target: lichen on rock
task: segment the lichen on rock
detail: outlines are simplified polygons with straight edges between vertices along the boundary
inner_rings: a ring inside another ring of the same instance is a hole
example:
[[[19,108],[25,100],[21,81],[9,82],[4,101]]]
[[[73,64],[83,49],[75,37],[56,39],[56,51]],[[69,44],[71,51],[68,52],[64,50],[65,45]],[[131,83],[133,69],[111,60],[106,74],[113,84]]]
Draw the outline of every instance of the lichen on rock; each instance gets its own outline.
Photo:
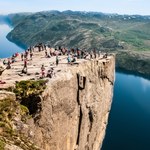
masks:
[[[36,146],[28,139],[28,137],[27,133],[25,134],[23,134],[24,131],[27,126],[24,121],[24,120],[28,119],[28,109],[20,105],[20,104],[17,100],[16,102],[15,94],[7,91],[0,91],[0,131],[0,150],[19,150],[19,148],[23,150],[33,150],[33,149],[37,150]],[[26,130],[27,131],[30,129]]]
[[[39,108],[38,104],[41,102],[41,98],[40,96],[46,87],[46,82],[48,81],[44,80],[35,80],[37,81],[31,80],[27,80],[25,81],[21,81],[16,83],[16,88],[15,86],[14,92],[16,95],[17,100],[19,101],[22,106],[22,110],[23,109],[26,107],[28,108],[30,115],[33,115],[34,116],[37,112]]]

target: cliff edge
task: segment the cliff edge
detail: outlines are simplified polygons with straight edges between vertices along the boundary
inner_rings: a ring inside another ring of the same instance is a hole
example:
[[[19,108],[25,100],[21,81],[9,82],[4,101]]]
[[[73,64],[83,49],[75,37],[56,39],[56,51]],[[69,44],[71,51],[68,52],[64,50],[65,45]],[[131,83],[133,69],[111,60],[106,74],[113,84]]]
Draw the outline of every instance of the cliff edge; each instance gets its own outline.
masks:
[[[111,106],[112,99],[114,78],[115,62],[114,57],[111,56],[107,59],[97,60],[93,60],[81,63],[79,66],[73,66],[67,69],[65,73],[61,73],[57,76],[57,80],[48,83],[47,87],[42,95],[41,110],[39,118],[33,128],[34,134],[33,138],[35,142],[40,147],[45,150],[99,150],[102,144],[105,133],[109,111]]]
[[[30,130],[30,135],[29,139],[42,150],[98,150],[101,148],[106,128],[113,95],[113,90],[115,67],[115,58],[112,54],[106,58],[101,58],[90,60],[85,60],[78,64],[68,66],[62,71],[58,72],[54,79],[49,79],[46,85],[46,87],[43,91],[38,102],[38,109],[35,114],[33,119],[32,117],[26,121],[26,130]]]

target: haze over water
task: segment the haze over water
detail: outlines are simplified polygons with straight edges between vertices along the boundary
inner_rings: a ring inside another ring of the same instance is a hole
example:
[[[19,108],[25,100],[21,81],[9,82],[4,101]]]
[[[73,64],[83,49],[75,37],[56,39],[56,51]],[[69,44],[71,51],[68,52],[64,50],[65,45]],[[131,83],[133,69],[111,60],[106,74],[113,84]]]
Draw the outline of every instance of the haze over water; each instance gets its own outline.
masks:
[[[14,54],[16,52],[21,52],[24,50],[20,47],[19,47],[15,44],[7,40],[6,35],[7,37],[7,35],[12,29],[8,24],[4,23],[1,23],[0,21],[0,58],[3,58],[12,56],[12,54]]]

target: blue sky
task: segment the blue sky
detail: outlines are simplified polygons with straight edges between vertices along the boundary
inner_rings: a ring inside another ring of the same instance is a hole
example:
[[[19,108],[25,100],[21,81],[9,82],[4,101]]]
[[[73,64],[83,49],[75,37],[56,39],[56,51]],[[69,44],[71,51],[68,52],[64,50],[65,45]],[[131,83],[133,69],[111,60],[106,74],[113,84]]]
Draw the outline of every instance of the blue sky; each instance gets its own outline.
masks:
[[[19,12],[33,12],[49,10],[58,10],[62,11],[65,10],[70,10],[89,11],[94,11],[108,13],[128,14],[135,14],[146,15],[150,15],[150,0],[0,0],[0,14],[5,14]]]

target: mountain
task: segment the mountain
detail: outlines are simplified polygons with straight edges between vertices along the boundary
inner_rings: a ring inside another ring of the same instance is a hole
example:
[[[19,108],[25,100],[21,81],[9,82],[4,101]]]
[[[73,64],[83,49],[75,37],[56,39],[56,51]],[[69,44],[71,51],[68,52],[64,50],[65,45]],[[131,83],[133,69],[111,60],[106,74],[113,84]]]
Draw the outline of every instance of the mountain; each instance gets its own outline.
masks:
[[[10,19],[15,27],[13,31],[7,36],[9,40],[11,40],[27,45],[27,46],[36,44],[37,42],[41,42],[48,43],[53,46],[60,45],[64,45],[68,47],[73,47],[90,48],[97,47],[98,49],[103,47],[106,48],[115,48],[119,46],[119,43],[123,45],[130,45],[133,49],[148,50],[150,45],[147,41],[150,40],[150,29],[149,31],[150,23],[150,16],[144,16],[132,15],[134,16],[111,14],[106,14],[93,12],[67,11],[60,12],[58,11],[50,11],[48,12],[42,12],[30,14],[24,14],[26,13],[10,15]]]
[[[149,74],[145,68],[143,72],[144,65],[150,63],[145,57],[144,53],[147,51],[149,56],[150,44],[150,16],[130,15],[107,14],[96,12],[88,12],[72,11],[68,10],[63,12],[57,11],[50,11],[25,14],[27,13],[20,14],[8,15],[14,28],[7,36],[8,39],[18,44],[23,44],[27,46],[34,45],[40,42],[48,44],[54,47],[59,46],[64,46],[70,48],[80,48],[90,50],[94,48],[98,50],[105,51],[117,52],[117,56],[119,53],[119,57],[123,59],[121,66],[120,66],[120,58],[116,66],[127,69],[131,67],[125,64],[126,60],[128,63],[128,57],[121,57],[122,52],[128,54],[128,50],[134,56],[133,52],[140,56],[135,59],[142,57],[147,62],[143,64],[142,72],[139,68],[137,72],[144,74]],[[134,70],[134,67],[129,70]]]

